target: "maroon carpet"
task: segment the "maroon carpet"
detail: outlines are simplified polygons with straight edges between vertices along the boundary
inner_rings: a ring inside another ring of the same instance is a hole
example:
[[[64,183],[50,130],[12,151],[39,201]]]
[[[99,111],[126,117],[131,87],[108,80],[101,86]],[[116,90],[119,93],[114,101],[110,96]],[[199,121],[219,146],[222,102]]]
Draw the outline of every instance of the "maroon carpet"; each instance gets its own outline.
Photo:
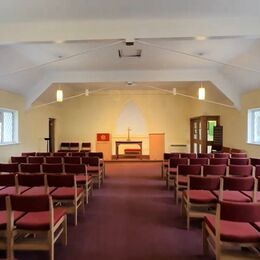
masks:
[[[180,206],[175,206],[172,191],[167,191],[165,187],[165,181],[160,180],[160,163],[129,163],[110,163],[106,165],[106,177],[105,182],[100,190],[95,189],[92,197],[84,215],[80,212],[78,226],[74,228],[72,218],[69,222],[68,237],[68,246],[66,247],[57,244],[55,248],[55,259],[69,260],[73,259],[78,260],[85,259],[98,260],[111,259],[115,260],[120,259],[136,259],[141,260],[152,259],[157,260],[176,259],[180,260],[185,259],[210,259],[203,256],[202,249],[202,240],[201,229],[198,223],[192,223],[192,227],[190,231],[186,231],[185,226],[185,221],[180,215]],[[28,259],[47,259],[49,255],[45,252],[17,252],[16,255],[19,259],[27,260]]]

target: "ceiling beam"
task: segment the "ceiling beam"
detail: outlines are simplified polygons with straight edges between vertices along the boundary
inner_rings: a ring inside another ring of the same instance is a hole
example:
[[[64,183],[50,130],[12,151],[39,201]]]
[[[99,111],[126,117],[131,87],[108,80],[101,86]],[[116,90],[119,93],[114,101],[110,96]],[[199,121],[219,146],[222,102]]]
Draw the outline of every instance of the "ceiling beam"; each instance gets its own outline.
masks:
[[[259,37],[260,33],[260,18],[251,17],[235,18],[211,18],[177,19],[149,19],[135,20],[131,19],[103,20],[61,21],[49,21],[20,23],[0,23],[0,44],[24,42],[52,42],[102,39],[133,39],[156,38],[168,38],[191,37],[201,36],[212,37],[230,37],[234,36],[249,37]]]
[[[147,70],[115,71],[73,71],[75,72],[63,71],[46,74],[40,81],[27,92],[25,97],[26,101],[26,107],[29,108],[38,97],[54,83],[73,83],[118,82],[134,81],[137,82],[150,82],[159,81],[163,82],[170,81],[211,81],[225,96],[231,100],[236,108],[240,108],[240,95],[232,84],[218,72],[214,70],[203,70],[165,70],[151,71]]]

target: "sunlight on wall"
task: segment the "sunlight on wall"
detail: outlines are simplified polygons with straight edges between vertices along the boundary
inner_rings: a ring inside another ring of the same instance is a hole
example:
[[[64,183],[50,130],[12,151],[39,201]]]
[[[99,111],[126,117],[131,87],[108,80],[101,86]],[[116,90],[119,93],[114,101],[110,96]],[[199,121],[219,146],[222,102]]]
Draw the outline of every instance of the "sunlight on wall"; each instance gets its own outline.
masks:
[[[146,123],[144,118],[141,112],[134,102],[130,101],[129,101],[122,110],[117,120],[115,128],[115,134],[118,135],[127,135],[127,131],[129,127],[131,130],[131,136],[136,135],[147,135]]]

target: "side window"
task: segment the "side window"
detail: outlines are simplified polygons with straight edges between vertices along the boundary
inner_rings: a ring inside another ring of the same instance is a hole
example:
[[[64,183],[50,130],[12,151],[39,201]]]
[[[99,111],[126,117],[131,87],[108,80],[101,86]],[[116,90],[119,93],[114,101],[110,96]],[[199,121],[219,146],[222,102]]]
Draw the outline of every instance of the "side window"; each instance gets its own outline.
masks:
[[[14,110],[4,109],[5,108],[0,108],[0,145],[2,145],[13,144],[18,143],[18,112]]]
[[[259,144],[260,146],[260,108],[256,108],[252,109],[249,109],[248,112],[248,143],[255,144]]]

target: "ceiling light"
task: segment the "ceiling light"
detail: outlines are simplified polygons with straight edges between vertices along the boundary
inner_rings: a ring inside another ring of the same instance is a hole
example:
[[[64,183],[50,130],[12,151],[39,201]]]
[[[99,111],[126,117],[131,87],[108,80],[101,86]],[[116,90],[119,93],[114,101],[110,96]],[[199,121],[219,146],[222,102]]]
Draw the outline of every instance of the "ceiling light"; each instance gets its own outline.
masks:
[[[119,58],[137,58],[141,57],[142,51],[141,49],[134,49],[130,48],[128,49],[119,49],[118,52]]]
[[[201,84],[201,85],[198,91],[198,99],[201,100],[205,100],[205,89],[202,85],[202,81]]]
[[[207,39],[207,37],[205,36],[196,36],[195,39],[199,41],[202,41]]]
[[[56,101],[58,102],[62,102],[63,100],[63,91],[60,89],[58,89],[56,93]]]

